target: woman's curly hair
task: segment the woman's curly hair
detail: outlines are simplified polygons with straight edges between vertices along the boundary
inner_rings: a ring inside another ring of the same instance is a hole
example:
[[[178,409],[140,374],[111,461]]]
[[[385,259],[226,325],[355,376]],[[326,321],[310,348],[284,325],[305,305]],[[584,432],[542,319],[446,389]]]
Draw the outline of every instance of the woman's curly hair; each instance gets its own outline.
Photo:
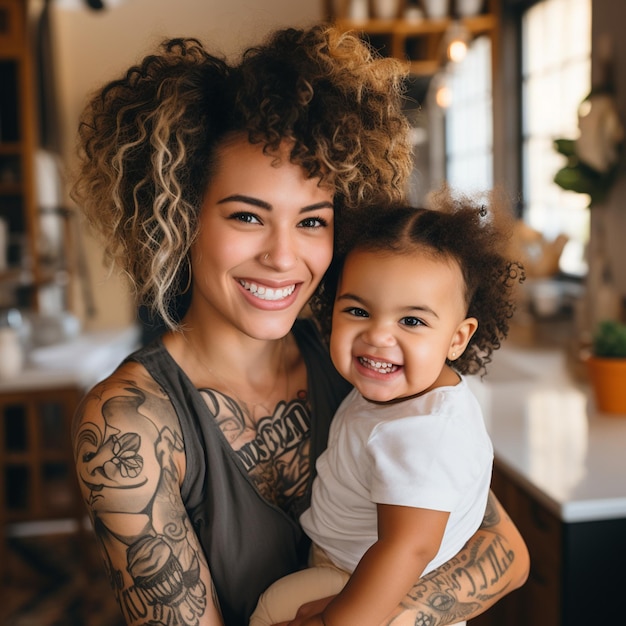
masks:
[[[404,195],[412,163],[407,121],[401,109],[407,68],[397,60],[381,58],[359,38],[322,24],[304,30],[286,29],[275,32],[264,44],[247,50],[235,64],[207,52],[197,39],[175,39],[164,42],[157,53],[144,58],[121,78],[106,84],[93,95],[81,115],[78,135],[80,162],[71,195],[105,243],[105,259],[118,265],[129,277],[138,301],[162,318],[171,329],[178,326],[174,309],[177,298],[190,282],[189,250],[197,232],[201,202],[215,165],[216,152],[225,137],[245,133],[251,142],[262,144],[267,153],[275,155],[283,139],[292,141],[291,162],[301,166],[308,175],[334,186],[337,212],[367,203],[399,201]]]
[[[336,243],[335,256],[311,304],[311,308],[321,327],[327,341],[330,335],[333,305],[340,276],[346,257],[354,250],[393,252],[401,255],[424,249],[438,258],[455,260],[461,269],[465,285],[466,316],[478,319],[478,326],[465,351],[459,358],[449,364],[462,374],[484,374],[494,350],[498,349],[508,334],[510,320],[515,310],[515,287],[526,279],[522,264],[507,257],[507,246],[510,235],[510,220],[499,208],[476,202],[465,196],[453,196],[447,189],[433,196],[434,204],[429,209],[398,205],[387,207],[373,205],[349,216],[340,231],[342,236]]]

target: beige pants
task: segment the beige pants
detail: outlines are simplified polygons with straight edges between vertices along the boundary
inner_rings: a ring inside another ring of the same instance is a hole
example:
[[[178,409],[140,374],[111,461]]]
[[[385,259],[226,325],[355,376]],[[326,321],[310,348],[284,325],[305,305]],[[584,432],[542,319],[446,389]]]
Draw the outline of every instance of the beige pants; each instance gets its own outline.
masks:
[[[346,584],[350,575],[333,564],[321,549],[314,547],[311,552],[310,562],[311,567],[294,573],[278,580],[263,593],[249,622],[250,626],[269,626],[277,623],[294,619],[299,608],[303,604],[315,600],[338,594]]]
[[[300,606],[308,602],[338,594],[343,588],[351,575],[333,564],[323,550],[316,546],[312,547],[310,559],[310,567],[280,579],[268,588],[261,596],[249,623],[250,626],[270,626],[274,624],[294,619]],[[466,622],[459,622],[456,626],[466,626]]]

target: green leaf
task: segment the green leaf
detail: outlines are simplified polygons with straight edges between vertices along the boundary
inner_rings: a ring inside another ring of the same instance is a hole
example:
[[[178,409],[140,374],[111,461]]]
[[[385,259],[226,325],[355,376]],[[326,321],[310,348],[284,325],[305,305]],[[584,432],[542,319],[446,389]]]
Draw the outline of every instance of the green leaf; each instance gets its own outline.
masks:
[[[609,320],[600,322],[593,338],[593,352],[595,356],[614,358],[622,358],[626,357],[626,325],[613,320]]]
[[[560,138],[554,140],[554,146],[557,152],[563,155],[568,157],[572,157],[576,156],[576,141],[571,139]]]

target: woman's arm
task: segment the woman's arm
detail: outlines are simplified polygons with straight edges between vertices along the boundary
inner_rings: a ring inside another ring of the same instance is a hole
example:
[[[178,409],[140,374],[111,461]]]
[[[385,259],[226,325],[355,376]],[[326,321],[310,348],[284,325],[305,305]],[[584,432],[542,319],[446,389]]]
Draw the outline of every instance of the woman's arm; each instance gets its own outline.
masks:
[[[529,573],[529,556],[523,538],[494,495],[490,493],[486,512],[482,525],[457,555],[415,583],[393,614],[382,623],[388,626],[414,626],[421,623],[430,626],[445,626],[477,617],[507,594],[523,585]],[[321,613],[332,599],[326,599],[304,605],[298,613],[298,618],[289,624],[295,625],[300,624],[309,616]]]
[[[183,442],[177,418],[169,400],[139,365],[129,363],[90,392],[79,407],[74,420],[72,434],[78,480],[96,535],[112,587],[128,626],[150,623],[193,623],[205,626],[221,626],[222,622],[209,571],[197,538],[191,526],[181,498],[180,487],[185,467]]]
[[[422,623],[432,626],[444,626],[475,618],[509,593],[523,585],[527,578],[530,564],[529,555],[524,541],[516,527],[494,495],[490,491],[486,512],[481,526],[458,554],[443,565],[427,575],[415,584],[394,615],[387,623],[394,626]]]

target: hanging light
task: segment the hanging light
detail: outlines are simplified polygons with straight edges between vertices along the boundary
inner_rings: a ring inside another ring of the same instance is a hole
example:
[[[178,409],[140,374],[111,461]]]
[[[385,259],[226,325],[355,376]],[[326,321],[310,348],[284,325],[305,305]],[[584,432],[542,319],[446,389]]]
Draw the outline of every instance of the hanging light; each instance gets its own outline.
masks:
[[[430,87],[432,94],[432,96],[437,106],[442,109],[447,109],[450,105],[452,101],[452,91],[449,85],[445,71],[441,71],[433,76]]]
[[[455,63],[459,63],[465,58],[470,40],[470,33],[461,21],[455,19],[451,24],[447,31],[445,36],[446,44],[446,56],[448,60]]]

